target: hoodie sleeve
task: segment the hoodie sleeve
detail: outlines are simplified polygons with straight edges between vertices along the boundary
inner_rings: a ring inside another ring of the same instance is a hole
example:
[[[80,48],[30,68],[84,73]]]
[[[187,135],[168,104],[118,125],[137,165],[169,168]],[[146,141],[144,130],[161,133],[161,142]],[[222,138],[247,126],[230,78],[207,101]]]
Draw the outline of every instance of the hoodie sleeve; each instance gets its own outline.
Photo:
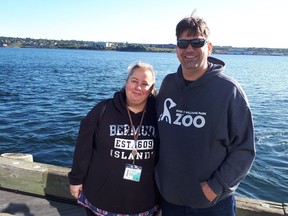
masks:
[[[93,108],[80,123],[80,127],[74,153],[72,168],[68,175],[69,179],[71,185],[77,185],[82,184],[85,178],[89,165],[95,144],[95,136],[97,128],[97,123],[99,120],[102,104],[105,102],[101,102]]]
[[[238,186],[241,180],[246,176],[250,169],[254,160],[255,156],[254,129],[251,111],[249,106],[248,101],[244,93],[240,87],[234,89],[233,95],[229,105],[228,116],[228,126],[229,140],[226,158],[221,165],[213,174],[210,180],[208,180],[208,184],[216,194],[220,197],[228,195],[234,192]]]

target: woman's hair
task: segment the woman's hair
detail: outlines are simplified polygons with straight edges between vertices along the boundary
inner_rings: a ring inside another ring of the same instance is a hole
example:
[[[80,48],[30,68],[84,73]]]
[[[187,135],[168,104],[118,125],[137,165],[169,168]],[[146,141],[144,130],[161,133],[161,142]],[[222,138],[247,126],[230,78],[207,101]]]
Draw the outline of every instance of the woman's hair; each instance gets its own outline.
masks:
[[[207,39],[209,38],[210,32],[210,31],[206,22],[201,18],[190,15],[192,16],[184,18],[177,24],[176,29],[176,35],[177,39],[180,37],[183,32],[188,30],[188,36],[201,36]]]
[[[151,90],[151,94],[155,95],[156,94],[155,81],[156,77],[155,72],[152,65],[151,65],[147,63],[141,62],[140,61],[138,62],[133,63],[128,66],[128,75],[126,81],[130,78],[130,76],[134,73],[135,69],[142,68],[143,68],[150,71],[152,74],[153,80],[153,84],[151,88],[152,88]]]

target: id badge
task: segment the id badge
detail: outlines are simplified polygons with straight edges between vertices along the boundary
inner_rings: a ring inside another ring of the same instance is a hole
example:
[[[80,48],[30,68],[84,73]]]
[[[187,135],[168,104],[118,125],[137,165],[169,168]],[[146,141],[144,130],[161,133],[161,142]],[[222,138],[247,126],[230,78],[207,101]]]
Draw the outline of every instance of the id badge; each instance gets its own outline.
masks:
[[[142,167],[130,164],[126,164],[123,178],[127,180],[131,180],[137,182],[141,181],[140,180],[142,169]]]

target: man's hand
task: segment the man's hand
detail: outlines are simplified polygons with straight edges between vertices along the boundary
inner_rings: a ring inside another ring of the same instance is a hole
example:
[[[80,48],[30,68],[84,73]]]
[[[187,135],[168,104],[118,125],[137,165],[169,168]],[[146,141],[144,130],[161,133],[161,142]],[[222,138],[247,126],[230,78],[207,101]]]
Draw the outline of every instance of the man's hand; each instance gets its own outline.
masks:
[[[217,194],[215,194],[206,181],[205,182],[201,182],[200,184],[203,192],[207,199],[211,202],[217,197]]]

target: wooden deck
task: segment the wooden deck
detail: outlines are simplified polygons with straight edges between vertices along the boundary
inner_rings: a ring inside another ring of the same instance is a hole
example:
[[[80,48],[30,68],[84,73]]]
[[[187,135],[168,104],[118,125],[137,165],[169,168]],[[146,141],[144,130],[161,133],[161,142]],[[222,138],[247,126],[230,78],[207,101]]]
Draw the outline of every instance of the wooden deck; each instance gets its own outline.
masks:
[[[4,215],[27,216],[86,216],[85,210],[79,206],[72,204],[66,203],[44,198],[39,196],[32,196],[25,194],[15,192],[11,191],[0,190],[0,216]]]

